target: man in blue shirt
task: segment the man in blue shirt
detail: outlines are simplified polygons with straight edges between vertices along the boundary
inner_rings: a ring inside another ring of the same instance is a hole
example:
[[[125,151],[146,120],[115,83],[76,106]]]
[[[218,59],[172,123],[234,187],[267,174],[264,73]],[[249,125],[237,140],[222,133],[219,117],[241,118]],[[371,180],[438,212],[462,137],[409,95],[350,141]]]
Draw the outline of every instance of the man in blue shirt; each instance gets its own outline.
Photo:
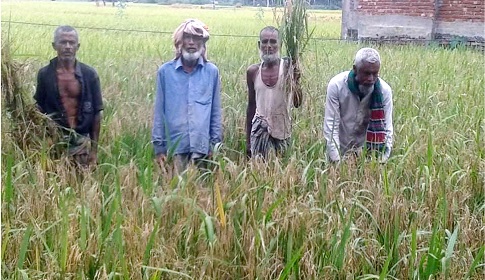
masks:
[[[211,155],[213,147],[222,141],[222,126],[219,69],[212,63],[208,62],[206,54],[206,43],[210,37],[206,27],[200,20],[190,19],[182,23],[175,31],[173,36],[176,55],[174,59],[162,65],[159,69],[157,75],[157,91],[154,112],[154,118],[152,134],[152,142],[154,146],[157,162],[162,165],[167,161],[167,155],[172,155],[176,171],[180,172],[186,168],[188,163],[200,163]]]

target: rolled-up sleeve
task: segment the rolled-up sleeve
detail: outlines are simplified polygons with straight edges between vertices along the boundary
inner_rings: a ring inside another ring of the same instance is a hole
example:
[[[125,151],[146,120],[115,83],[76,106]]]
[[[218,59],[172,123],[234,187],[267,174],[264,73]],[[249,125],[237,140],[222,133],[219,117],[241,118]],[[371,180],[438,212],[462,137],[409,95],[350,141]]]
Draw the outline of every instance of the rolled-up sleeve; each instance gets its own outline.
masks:
[[[327,88],[327,92],[325,110],[325,114],[323,128],[324,136],[326,140],[326,150],[328,158],[332,161],[340,161],[339,148],[340,144],[339,139],[340,110],[338,92],[338,88],[336,84],[331,80]]]
[[[154,149],[156,155],[162,154],[166,154],[167,151],[165,134],[164,105],[164,92],[163,90],[164,86],[164,82],[162,69],[160,69],[157,74],[156,93],[155,103],[154,108],[154,114],[152,134],[152,141]]]

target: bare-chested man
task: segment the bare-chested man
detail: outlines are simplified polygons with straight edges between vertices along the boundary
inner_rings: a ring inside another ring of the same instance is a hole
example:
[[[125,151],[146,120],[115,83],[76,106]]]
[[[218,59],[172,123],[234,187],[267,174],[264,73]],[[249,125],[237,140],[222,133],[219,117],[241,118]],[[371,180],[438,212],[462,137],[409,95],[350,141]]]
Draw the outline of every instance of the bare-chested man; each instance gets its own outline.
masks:
[[[34,98],[40,111],[50,116],[56,123],[62,127],[69,145],[69,155],[73,157],[74,161],[84,166],[97,163],[97,148],[100,130],[101,112],[103,108],[99,77],[94,69],[76,60],[76,53],[80,46],[78,33],[72,26],[59,26],[54,33],[54,40],[52,44],[57,53],[57,57],[52,59],[48,65],[39,70],[37,80],[37,86]]]
[[[280,59],[280,43],[279,32],[275,27],[267,26],[261,30],[258,45],[262,63],[250,65],[247,71],[248,101],[246,124],[246,151],[248,156],[261,156],[266,159],[270,150],[274,149],[277,154],[281,154],[288,148],[291,134],[291,128],[290,107],[300,107],[302,98],[301,91],[297,90],[293,92],[288,88],[291,76],[297,81],[299,77],[297,68],[293,75],[289,75],[288,71],[290,64],[289,59]]]

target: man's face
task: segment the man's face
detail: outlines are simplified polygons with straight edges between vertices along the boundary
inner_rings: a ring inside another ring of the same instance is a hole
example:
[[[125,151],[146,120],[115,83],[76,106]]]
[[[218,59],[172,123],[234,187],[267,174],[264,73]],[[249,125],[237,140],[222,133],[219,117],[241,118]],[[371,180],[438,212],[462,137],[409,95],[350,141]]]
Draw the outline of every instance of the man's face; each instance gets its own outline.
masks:
[[[377,81],[380,68],[380,64],[379,62],[375,63],[371,63],[367,62],[364,61],[358,68],[355,64],[353,67],[356,75],[356,80],[358,83],[360,88],[365,88],[369,89],[373,87],[376,82]]]
[[[192,62],[196,60],[201,56],[203,48],[203,37],[201,36],[197,36],[190,34],[185,33],[183,34],[182,49],[182,54],[184,59],[188,61]]]
[[[52,42],[53,48],[57,51],[57,55],[60,60],[67,61],[71,61],[75,59],[77,50],[79,49],[80,44],[79,44],[77,35],[75,31],[68,32],[61,32],[57,38],[56,42]]]
[[[261,59],[265,62],[275,62],[280,59],[279,54],[279,43],[278,32],[274,30],[264,30],[260,36],[260,40],[258,44]]]

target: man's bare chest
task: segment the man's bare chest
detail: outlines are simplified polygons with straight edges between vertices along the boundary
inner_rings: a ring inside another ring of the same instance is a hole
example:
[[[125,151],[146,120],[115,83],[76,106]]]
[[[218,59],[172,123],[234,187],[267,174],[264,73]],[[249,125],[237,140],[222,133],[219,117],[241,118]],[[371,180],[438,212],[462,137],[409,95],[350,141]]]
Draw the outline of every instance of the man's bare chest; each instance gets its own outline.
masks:
[[[279,75],[279,69],[277,68],[273,69],[262,69],[261,72],[261,78],[263,82],[265,85],[270,87],[275,86],[278,81]]]
[[[57,73],[58,88],[61,99],[73,99],[77,100],[81,93],[81,90],[79,81],[75,78],[74,73]]]

